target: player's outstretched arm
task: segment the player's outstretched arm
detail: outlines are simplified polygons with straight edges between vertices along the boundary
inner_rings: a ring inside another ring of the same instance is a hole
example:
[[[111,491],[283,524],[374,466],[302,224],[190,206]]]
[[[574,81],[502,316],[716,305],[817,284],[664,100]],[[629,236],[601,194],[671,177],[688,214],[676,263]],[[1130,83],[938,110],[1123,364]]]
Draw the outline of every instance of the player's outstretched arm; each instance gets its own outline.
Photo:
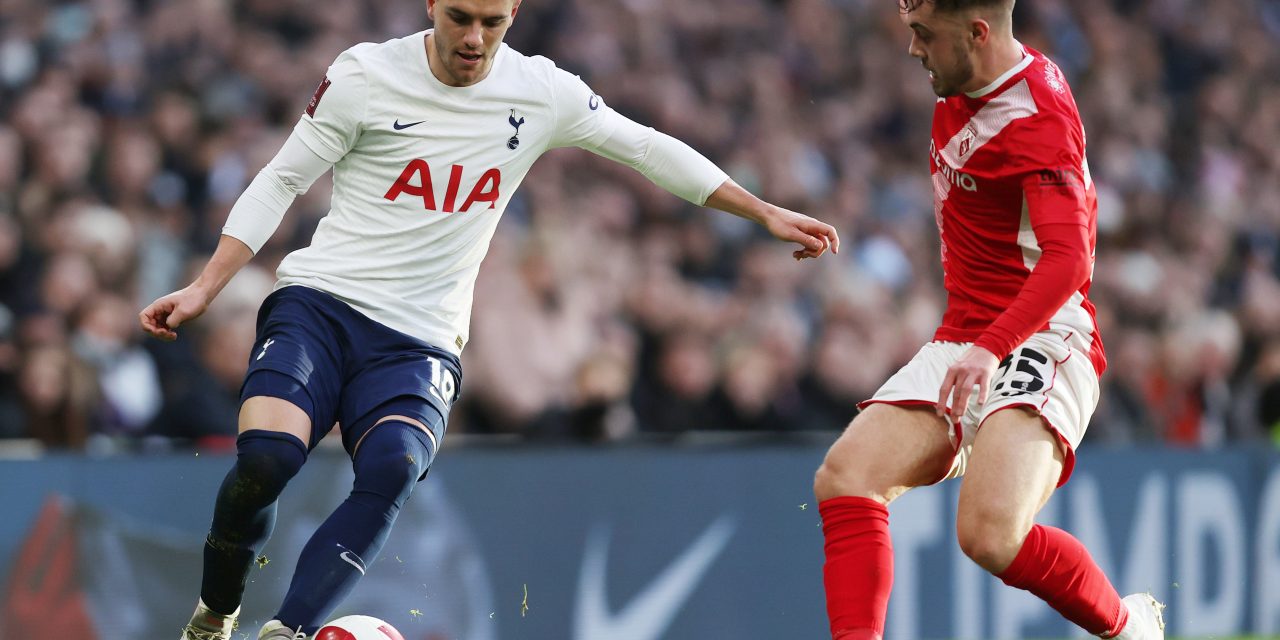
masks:
[[[285,213],[296,197],[305,192],[316,179],[330,168],[333,163],[319,156],[306,145],[295,131],[286,141],[279,152],[258,174],[233,206],[214,254],[196,281],[187,287],[158,299],[143,310],[139,316],[143,330],[159,339],[170,341],[177,339],[175,329],[182,324],[199,316],[233,276],[260,250],[277,228]]]
[[[801,248],[793,253],[796,260],[819,257],[829,249],[838,253],[839,243],[837,232],[829,225],[804,215],[766,203],[736,184],[724,171],[684,142],[649,127],[643,126],[613,110],[579,78],[557,69],[552,78],[558,100],[557,120],[550,148],[573,146],[583,148],[635,169],[659,187],[693,204],[719,209],[759,223],[778,239],[799,244]]]
[[[223,235],[215,252],[198,277],[191,285],[156,300],[140,312],[139,317],[143,330],[160,340],[171,341],[177,338],[176,329],[181,325],[200,316],[232,277],[255,255],[244,242],[230,236]]]
[[[767,203],[750,193],[729,178],[706,199],[705,206],[728,212],[761,224],[777,239],[798,244],[802,247],[792,253],[797,260],[820,257],[828,248],[837,254],[839,250],[839,237],[834,227],[805,215]]]
[[[607,108],[601,108],[600,114],[589,116],[606,122],[598,127],[611,133],[602,139],[576,137],[571,139],[572,143],[638,170],[647,178],[667,191],[696,205],[714,208],[734,214],[765,226],[776,238],[802,245],[793,255],[798,259],[819,257],[828,249],[838,252],[839,240],[835,229],[829,225],[804,215],[764,202],[731,180],[723,170],[685,143],[670,136],[639,124]]]

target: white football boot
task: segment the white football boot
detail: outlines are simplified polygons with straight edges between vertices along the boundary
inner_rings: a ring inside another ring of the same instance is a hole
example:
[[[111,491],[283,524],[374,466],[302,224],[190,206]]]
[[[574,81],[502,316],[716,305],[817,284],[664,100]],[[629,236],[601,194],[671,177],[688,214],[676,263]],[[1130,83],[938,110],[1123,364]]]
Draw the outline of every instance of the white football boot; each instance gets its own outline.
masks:
[[[1128,622],[1122,631],[1116,636],[1115,640],[1165,640],[1163,613],[1165,606],[1148,593],[1137,593],[1125,596],[1122,600],[1129,610]]]
[[[301,628],[296,630],[285,626],[278,620],[271,620],[264,625],[257,636],[258,640],[308,640],[307,634],[301,631]]]
[[[231,615],[223,615],[210,610],[201,598],[189,622],[183,629],[179,640],[231,640],[232,633],[238,626],[239,607]]]

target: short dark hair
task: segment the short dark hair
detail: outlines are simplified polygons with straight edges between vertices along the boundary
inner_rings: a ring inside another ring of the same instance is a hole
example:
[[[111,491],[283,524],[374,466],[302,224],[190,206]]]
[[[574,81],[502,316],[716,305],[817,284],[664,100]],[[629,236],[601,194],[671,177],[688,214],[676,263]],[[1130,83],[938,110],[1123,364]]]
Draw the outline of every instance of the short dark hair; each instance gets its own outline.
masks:
[[[978,8],[1006,8],[1011,11],[1017,0],[899,0],[900,10],[904,13],[908,13],[927,3],[935,4],[935,10],[939,12],[951,13]]]

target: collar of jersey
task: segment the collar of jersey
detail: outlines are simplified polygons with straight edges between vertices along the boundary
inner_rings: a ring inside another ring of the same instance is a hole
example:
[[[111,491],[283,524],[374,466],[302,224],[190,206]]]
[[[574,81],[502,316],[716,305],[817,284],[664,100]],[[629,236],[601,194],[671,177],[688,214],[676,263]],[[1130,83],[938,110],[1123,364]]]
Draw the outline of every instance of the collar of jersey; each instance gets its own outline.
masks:
[[[965,93],[970,98],[981,98],[986,96],[993,92],[1000,87],[1014,76],[1026,69],[1032,62],[1035,58],[1020,44],[1018,45],[1023,51],[1024,56],[1020,61],[990,84],[976,91]]]

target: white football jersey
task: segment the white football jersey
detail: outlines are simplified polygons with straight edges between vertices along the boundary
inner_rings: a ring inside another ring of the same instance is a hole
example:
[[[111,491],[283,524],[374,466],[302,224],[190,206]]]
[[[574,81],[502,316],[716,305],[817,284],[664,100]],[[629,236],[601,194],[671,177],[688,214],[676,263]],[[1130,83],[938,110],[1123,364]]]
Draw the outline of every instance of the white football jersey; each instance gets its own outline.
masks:
[[[615,124],[608,107],[579,78],[559,69],[547,58],[526,56],[502,44],[486,79],[465,88],[441,84],[428,67],[424,31],[403,38],[354,46],[335,59],[294,132],[314,153],[334,163],[331,211],[321,220],[310,245],[285,257],[278,270],[278,286],[303,285],[328,293],[380,323],[457,354],[466,343],[477,273],[502,213],[534,161],[549,149],[570,146],[595,149],[610,137]]]

